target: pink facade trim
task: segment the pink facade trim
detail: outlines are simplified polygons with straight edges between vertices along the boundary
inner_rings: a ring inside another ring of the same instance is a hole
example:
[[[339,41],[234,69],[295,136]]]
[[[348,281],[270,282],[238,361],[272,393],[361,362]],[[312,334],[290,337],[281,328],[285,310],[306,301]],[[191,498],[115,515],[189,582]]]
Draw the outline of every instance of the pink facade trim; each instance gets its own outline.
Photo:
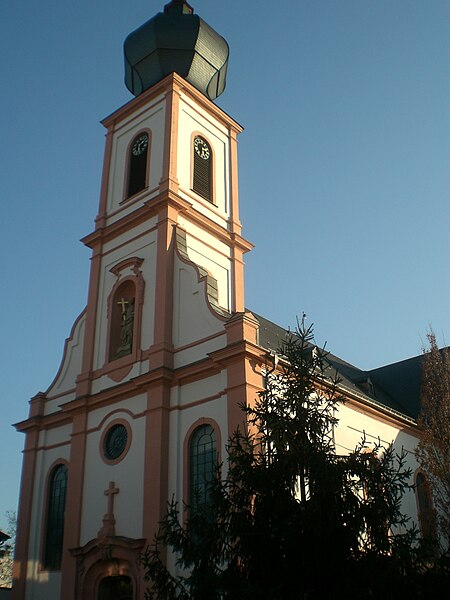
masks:
[[[136,112],[142,107],[150,103],[153,99],[166,94],[168,90],[175,88],[178,92],[182,92],[192,99],[201,107],[208,112],[224,126],[228,129],[241,134],[244,128],[240,125],[226,113],[188,82],[176,73],[171,73],[159,82],[111,114],[102,121],[104,127],[109,128],[121,121],[129,117]]]

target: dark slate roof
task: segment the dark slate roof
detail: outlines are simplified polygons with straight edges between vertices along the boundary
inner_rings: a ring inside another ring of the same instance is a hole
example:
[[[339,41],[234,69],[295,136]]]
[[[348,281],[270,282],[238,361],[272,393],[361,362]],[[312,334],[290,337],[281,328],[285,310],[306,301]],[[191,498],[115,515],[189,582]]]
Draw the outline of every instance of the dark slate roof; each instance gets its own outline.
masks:
[[[413,419],[417,418],[419,411],[422,365],[423,355],[368,371],[362,370],[329,352],[327,356],[329,368],[337,372],[341,380],[340,385],[342,389],[370,404]],[[260,325],[259,332],[259,346],[271,352],[279,352],[289,331],[281,327],[259,315],[252,313],[257,319]]]
[[[422,381],[423,354],[415,357],[381,367],[370,371],[370,375],[372,379],[383,392],[396,399],[401,408],[401,412],[417,418],[420,410],[420,396]]]

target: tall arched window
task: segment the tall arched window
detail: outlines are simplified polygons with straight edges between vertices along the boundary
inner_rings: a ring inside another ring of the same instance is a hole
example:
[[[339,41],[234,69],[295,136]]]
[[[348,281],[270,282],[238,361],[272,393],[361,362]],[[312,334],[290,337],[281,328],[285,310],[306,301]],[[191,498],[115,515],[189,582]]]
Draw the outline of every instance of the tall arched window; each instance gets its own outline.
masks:
[[[48,570],[59,570],[61,565],[64,530],[64,521],[66,501],[67,481],[67,467],[63,464],[58,464],[52,471],[49,482],[47,513],[45,546],[44,563],[44,568]]]
[[[423,538],[432,541],[436,539],[436,533],[434,515],[430,489],[428,481],[424,473],[418,472],[416,476],[416,494],[421,534]]]
[[[193,191],[195,192],[207,200],[211,202],[213,201],[212,191],[213,187],[212,182],[213,171],[212,168],[212,151],[208,142],[203,138],[199,136],[195,136],[193,142]]]
[[[127,193],[127,197],[130,197],[142,190],[147,186],[147,170],[148,162],[149,140],[149,134],[146,132],[142,132],[137,135],[131,143],[128,160],[128,172]]]
[[[208,506],[210,499],[210,485],[213,479],[217,465],[217,456],[216,437],[215,432],[212,426],[206,424],[199,427],[194,431],[190,441],[189,452],[189,502],[190,510],[194,512],[200,508],[204,508]]]

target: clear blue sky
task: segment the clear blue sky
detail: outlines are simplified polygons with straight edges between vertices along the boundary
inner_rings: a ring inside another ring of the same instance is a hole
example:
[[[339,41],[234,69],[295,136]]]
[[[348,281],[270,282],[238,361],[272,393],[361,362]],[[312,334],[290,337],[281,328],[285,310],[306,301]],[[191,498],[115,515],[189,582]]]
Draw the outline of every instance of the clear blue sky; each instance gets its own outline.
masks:
[[[227,89],[217,103],[245,127],[240,144],[240,197],[245,236],[257,246],[247,259],[246,282],[247,307],[282,325],[292,325],[303,310],[316,325],[316,339],[344,359],[369,369],[418,354],[431,323],[441,343],[450,343],[450,168],[450,118],[449,46],[450,4],[447,0],[325,0],[221,2],[191,0],[196,12],[228,40],[231,52]],[[1,3],[0,20],[3,92],[0,96],[0,171],[2,263],[2,338],[0,349],[2,369],[0,460],[0,527],[5,526],[4,510],[16,508],[23,439],[10,425],[27,417],[29,397],[47,388],[56,373],[71,324],[85,305],[90,254],[77,240],[91,231],[97,210],[104,137],[99,121],[131,98],[123,83],[122,44],[125,36],[162,8],[163,1],[79,0],[75,2],[22,0]]]

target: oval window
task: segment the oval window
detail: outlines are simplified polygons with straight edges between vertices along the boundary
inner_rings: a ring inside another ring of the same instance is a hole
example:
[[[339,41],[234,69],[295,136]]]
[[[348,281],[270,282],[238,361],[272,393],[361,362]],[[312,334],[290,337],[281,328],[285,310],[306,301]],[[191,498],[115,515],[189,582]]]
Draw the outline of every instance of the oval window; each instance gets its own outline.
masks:
[[[123,454],[127,446],[128,436],[127,428],[122,424],[116,424],[111,427],[107,433],[104,440],[104,455],[109,460],[116,460]]]

